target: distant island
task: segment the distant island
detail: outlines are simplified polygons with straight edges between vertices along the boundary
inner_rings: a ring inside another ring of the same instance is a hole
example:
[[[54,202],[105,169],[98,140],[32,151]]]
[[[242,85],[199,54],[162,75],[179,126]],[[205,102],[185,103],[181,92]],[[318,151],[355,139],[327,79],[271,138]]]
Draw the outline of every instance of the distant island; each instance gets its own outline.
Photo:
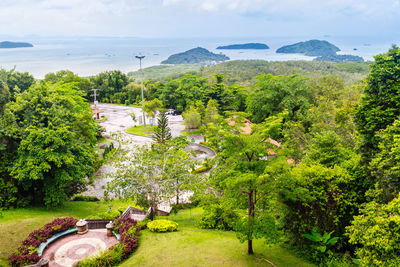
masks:
[[[236,44],[224,46],[218,46],[217,49],[229,49],[233,50],[238,49],[269,49],[269,46],[265,44],[259,43],[248,43],[244,44]]]
[[[322,61],[339,62],[363,62],[364,60],[362,57],[353,55],[329,55],[325,56],[321,56],[314,59],[314,61]]]
[[[278,53],[300,53],[309,56],[323,56],[336,55],[336,51],[337,52],[341,50],[336,46],[332,44],[327,41],[315,40],[308,40],[310,41],[301,42],[290,45],[287,45],[280,48],[275,51]]]
[[[275,51],[278,53],[298,53],[303,54],[307,56],[316,56],[315,61],[320,61],[341,62],[363,62],[364,60],[361,56],[347,55],[338,55],[337,52],[341,50],[336,46],[332,44],[327,41],[322,40],[308,40],[310,41],[301,42],[290,45],[283,46]]]
[[[185,52],[172,55],[166,60],[162,61],[161,64],[189,64],[200,63],[209,62],[213,61],[218,62],[229,60],[230,58],[225,55],[221,54],[216,54],[211,52],[206,49],[199,47],[188,50],[188,51]]]
[[[33,47],[33,45],[31,43],[17,42],[3,41],[5,42],[0,42],[0,48],[18,48],[29,47]]]

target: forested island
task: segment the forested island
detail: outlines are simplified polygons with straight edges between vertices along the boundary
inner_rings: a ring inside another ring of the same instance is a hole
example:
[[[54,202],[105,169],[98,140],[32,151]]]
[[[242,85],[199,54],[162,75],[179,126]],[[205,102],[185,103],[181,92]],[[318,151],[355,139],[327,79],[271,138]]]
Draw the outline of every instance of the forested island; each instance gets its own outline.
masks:
[[[4,42],[0,42],[0,48],[20,48],[29,47],[33,47],[33,44],[29,43],[22,42],[18,42],[2,41]]]
[[[290,45],[283,46],[276,50],[277,53],[298,53],[303,54],[307,56],[320,56],[335,55],[335,53],[341,50],[336,46],[332,44],[327,41],[315,40],[308,40],[310,41],[301,42]]]
[[[230,50],[247,49],[255,49],[260,50],[265,49],[269,49],[269,46],[265,44],[259,43],[247,43],[245,44],[236,44],[224,46],[218,46],[217,49],[226,50]]]
[[[162,61],[161,64],[189,64],[202,63],[215,61],[216,62],[220,62],[225,61],[231,59],[227,56],[222,54],[216,54],[211,52],[204,48],[198,47],[189,50],[185,52],[172,55],[166,60]]]
[[[337,55],[337,52],[341,50],[336,46],[332,44],[327,41],[315,40],[308,40],[310,41],[301,42],[290,45],[284,46],[276,50],[277,53],[296,53],[303,54],[307,56],[314,56],[318,57],[313,60],[316,61],[320,61],[341,62],[361,62],[365,60],[360,56],[348,55]]]

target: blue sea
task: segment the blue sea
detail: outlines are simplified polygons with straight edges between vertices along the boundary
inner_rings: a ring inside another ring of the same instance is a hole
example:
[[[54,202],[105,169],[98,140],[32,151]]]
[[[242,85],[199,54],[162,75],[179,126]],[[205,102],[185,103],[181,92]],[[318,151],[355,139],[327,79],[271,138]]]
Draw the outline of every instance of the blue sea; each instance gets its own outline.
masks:
[[[224,53],[233,60],[242,59],[261,59],[271,61],[304,60],[310,60],[314,58],[298,54],[275,54],[276,49],[282,46],[312,39],[326,40],[338,46],[341,50],[340,54],[349,54],[361,56],[366,60],[373,60],[374,55],[386,52],[394,44],[399,43],[399,40],[388,38],[365,36],[324,36],[290,37],[236,38],[192,38],[168,39],[121,37],[37,37],[12,38],[0,36],[0,41],[18,41],[29,42],[33,44],[34,48],[0,49],[0,68],[10,69],[15,67],[17,71],[28,72],[38,78],[43,78],[46,73],[67,69],[72,71],[82,76],[90,76],[108,70],[120,70],[124,72],[134,71],[139,68],[139,62],[135,59],[135,55],[144,55],[143,67],[158,65],[172,54],[182,52],[195,47],[203,47],[216,53]],[[259,42],[267,44],[271,49],[265,50],[216,50],[216,46],[250,42]]]

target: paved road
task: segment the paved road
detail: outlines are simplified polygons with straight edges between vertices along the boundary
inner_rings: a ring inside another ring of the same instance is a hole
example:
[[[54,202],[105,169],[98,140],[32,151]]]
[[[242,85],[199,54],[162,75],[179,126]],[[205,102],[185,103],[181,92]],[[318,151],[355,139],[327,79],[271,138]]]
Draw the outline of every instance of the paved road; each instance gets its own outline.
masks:
[[[153,142],[151,138],[135,135],[125,133],[125,130],[140,123],[134,122],[131,117],[130,114],[134,112],[138,122],[141,115],[142,117],[141,108],[129,107],[120,105],[104,104],[99,104],[97,107],[104,112],[100,113],[108,117],[104,122],[100,123],[106,130],[105,135],[110,139],[111,135],[120,132],[123,136],[123,138],[129,139],[133,144],[140,145],[147,145]],[[83,193],[83,195],[96,196],[100,198],[104,198],[104,192],[108,182],[112,180],[112,178],[106,174],[113,171],[112,167],[108,165],[103,165],[99,170],[97,174],[103,176],[95,179],[94,186],[89,186],[87,191]],[[171,133],[173,137],[179,136],[184,128],[182,116],[168,116]],[[146,123],[149,124],[149,121],[146,117]]]

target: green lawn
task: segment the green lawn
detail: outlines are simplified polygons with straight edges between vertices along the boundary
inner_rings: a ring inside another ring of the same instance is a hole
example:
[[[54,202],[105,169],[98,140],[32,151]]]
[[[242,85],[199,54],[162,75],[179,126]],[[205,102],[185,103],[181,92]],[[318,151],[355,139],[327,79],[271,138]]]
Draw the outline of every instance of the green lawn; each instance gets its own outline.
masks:
[[[151,137],[152,133],[154,133],[154,130],[156,126],[151,126],[147,125],[145,129],[143,126],[135,126],[131,127],[126,130],[126,133],[142,136],[149,137]]]
[[[148,230],[141,231],[138,250],[129,258],[119,266],[241,266],[272,266],[263,259],[268,260],[278,266],[314,266],[295,256],[289,251],[279,246],[268,247],[260,239],[254,242],[255,255],[247,256],[247,244],[238,242],[234,232],[200,229],[195,226],[202,212],[201,208],[181,211],[176,215],[172,215],[168,218],[179,223],[179,231],[170,233],[153,233]],[[109,204],[103,202],[66,202],[63,207],[50,209],[42,208],[29,208],[4,211],[0,219],[0,266],[7,266],[7,258],[31,232],[58,217],[72,216],[78,219],[87,217],[92,214],[107,211]],[[127,201],[114,201],[110,203],[114,208],[127,205]]]
[[[66,203],[61,207],[48,209],[46,208],[32,207],[24,209],[18,209],[3,211],[0,217],[0,266],[7,266],[8,258],[20,244],[28,235],[31,231],[38,229],[47,223],[58,217],[67,217],[71,216],[78,219],[84,218],[90,215],[102,212],[106,212],[108,210],[109,204],[103,202],[75,202],[71,201]],[[114,209],[129,204],[126,202],[114,201],[110,203]]]
[[[225,266],[272,266],[263,259],[266,259],[278,266],[314,266],[295,256],[289,251],[279,246],[267,247],[261,239],[254,242],[254,247],[255,255],[251,256],[247,255],[247,243],[240,243],[236,237],[234,232],[200,229],[196,227],[196,221],[199,217],[202,211],[199,207],[195,209],[181,211],[176,215],[172,215],[168,218],[179,223],[179,229],[177,232],[165,233],[153,233],[148,230],[142,231],[139,241],[139,246],[136,252],[120,266]]]

